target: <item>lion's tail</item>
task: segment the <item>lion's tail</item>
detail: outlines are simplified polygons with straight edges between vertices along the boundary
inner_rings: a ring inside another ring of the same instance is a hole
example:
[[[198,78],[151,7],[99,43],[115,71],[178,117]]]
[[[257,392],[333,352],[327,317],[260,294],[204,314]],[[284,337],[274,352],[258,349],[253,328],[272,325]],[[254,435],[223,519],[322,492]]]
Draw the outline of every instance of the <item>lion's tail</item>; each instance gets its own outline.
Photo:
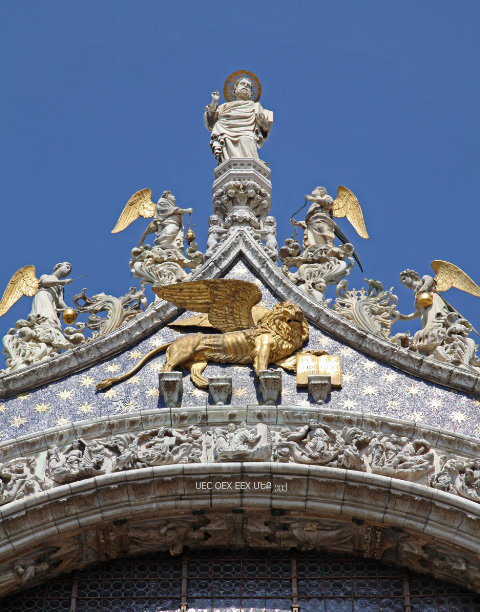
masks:
[[[97,390],[105,390],[116,384],[123,381],[127,379],[143,367],[144,364],[148,361],[154,356],[160,353],[169,347],[173,342],[168,342],[156,348],[151,351],[146,355],[130,370],[124,374],[118,377],[107,378],[99,382],[96,387]]]

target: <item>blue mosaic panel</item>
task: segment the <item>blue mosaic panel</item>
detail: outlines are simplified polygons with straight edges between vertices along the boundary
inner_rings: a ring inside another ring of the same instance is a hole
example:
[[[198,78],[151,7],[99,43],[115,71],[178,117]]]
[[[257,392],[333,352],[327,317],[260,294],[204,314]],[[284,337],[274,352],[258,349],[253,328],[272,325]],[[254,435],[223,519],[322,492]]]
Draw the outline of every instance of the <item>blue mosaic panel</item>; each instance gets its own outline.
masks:
[[[134,376],[104,393],[97,393],[94,386],[105,377],[118,375],[128,370],[153,348],[175,339],[183,334],[181,329],[166,326],[155,334],[118,356],[67,378],[1,402],[0,411],[2,424],[0,432],[2,441],[44,429],[82,420],[165,407],[158,395],[158,375],[165,361],[165,354],[155,357]],[[341,358],[343,386],[342,390],[333,390],[328,404],[329,408],[376,414],[421,422],[470,436],[480,437],[480,401],[463,394],[443,388],[408,375],[367,357],[327,335],[310,324],[310,338],[305,348],[321,348]],[[227,374],[233,377],[232,406],[258,404],[259,398],[252,366],[233,366],[210,363],[205,370],[205,377]],[[283,371],[282,404],[298,407],[308,407],[313,405],[306,389],[297,389],[295,374]],[[271,308],[278,301],[271,291],[255,276],[243,262],[238,262],[226,277],[252,281],[261,288],[263,295],[261,304]],[[184,369],[183,406],[207,407],[208,393],[195,387]],[[179,319],[188,317],[195,313],[185,312]]]

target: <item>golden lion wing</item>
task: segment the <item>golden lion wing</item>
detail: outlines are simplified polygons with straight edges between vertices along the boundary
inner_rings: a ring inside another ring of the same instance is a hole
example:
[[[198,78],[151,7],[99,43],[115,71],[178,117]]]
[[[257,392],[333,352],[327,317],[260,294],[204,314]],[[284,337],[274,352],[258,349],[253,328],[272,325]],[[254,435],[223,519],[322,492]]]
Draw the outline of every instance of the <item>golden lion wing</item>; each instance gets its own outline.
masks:
[[[433,260],[431,265],[435,273],[435,278],[438,291],[445,291],[452,287],[454,287],[458,289],[471,294],[477,297],[480,297],[480,287],[464,272],[460,268],[453,264],[442,260]]]
[[[32,298],[38,290],[39,282],[36,276],[36,271],[34,265],[27,265],[18,270],[11,278],[5,290],[0,303],[0,316],[4,315],[11,307],[16,302],[24,295]]]
[[[207,314],[198,314],[182,319],[178,319],[167,325],[170,327],[195,327],[208,328],[212,329],[213,327],[210,322]],[[252,316],[254,325],[257,325],[264,316],[272,312],[268,307],[262,306],[253,306],[252,311]]]
[[[337,198],[334,200],[332,212],[335,217],[340,218],[346,217],[360,236],[365,239],[369,238],[365,225],[362,211],[357,198],[350,190],[343,186],[338,186],[337,191]]]
[[[140,216],[147,218],[153,217],[155,210],[155,204],[151,201],[152,191],[149,189],[142,189],[131,196],[131,197],[124,208],[115,226],[111,233],[118,233],[122,231]]]
[[[160,297],[180,307],[195,312],[208,313],[208,318],[211,325],[224,332],[246,329],[253,326],[252,309],[262,298],[262,293],[256,285],[247,281],[231,279],[207,279],[204,280],[175,284],[154,288],[155,293]]]

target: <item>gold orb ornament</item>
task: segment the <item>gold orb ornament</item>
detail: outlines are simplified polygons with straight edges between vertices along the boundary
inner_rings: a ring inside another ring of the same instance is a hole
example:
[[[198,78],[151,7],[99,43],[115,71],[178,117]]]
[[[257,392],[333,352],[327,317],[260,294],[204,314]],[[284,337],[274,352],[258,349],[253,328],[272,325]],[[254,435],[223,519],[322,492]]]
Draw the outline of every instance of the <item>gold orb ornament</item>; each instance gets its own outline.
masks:
[[[422,292],[416,297],[416,301],[418,305],[422,308],[425,308],[431,306],[433,302],[433,293],[431,292]]]
[[[223,91],[225,100],[228,102],[235,100],[234,92],[237,82],[242,78],[248,78],[252,84],[251,94],[251,98],[254,102],[258,102],[261,96],[262,89],[261,84],[258,78],[254,73],[245,70],[241,70],[233,73],[229,76],[225,82]]]
[[[77,317],[77,312],[72,308],[66,308],[63,312],[62,316],[64,323],[68,325],[72,324],[76,321]]]
[[[195,239],[196,237],[194,231],[189,227],[185,237],[186,242],[190,245]]]

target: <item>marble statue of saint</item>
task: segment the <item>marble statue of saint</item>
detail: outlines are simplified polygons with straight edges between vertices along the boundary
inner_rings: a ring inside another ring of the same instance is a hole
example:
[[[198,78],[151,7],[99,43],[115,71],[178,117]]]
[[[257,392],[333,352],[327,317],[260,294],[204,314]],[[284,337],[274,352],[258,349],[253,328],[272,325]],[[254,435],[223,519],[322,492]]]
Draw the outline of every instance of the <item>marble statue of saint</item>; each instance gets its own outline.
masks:
[[[206,107],[204,118],[206,127],[211,133],[211,148],[219,164],[231,158],[250,158],[259,159],[257,149],[262,147],[268,137],[273,121],[273,113],[263,108],[259,102],[255,102],[251,99],[252,93],[252,82],[247,78],[240,78],[236,84],[234,92],[235,100],[218,105],[219,91],[212,92],[212,103]]]

